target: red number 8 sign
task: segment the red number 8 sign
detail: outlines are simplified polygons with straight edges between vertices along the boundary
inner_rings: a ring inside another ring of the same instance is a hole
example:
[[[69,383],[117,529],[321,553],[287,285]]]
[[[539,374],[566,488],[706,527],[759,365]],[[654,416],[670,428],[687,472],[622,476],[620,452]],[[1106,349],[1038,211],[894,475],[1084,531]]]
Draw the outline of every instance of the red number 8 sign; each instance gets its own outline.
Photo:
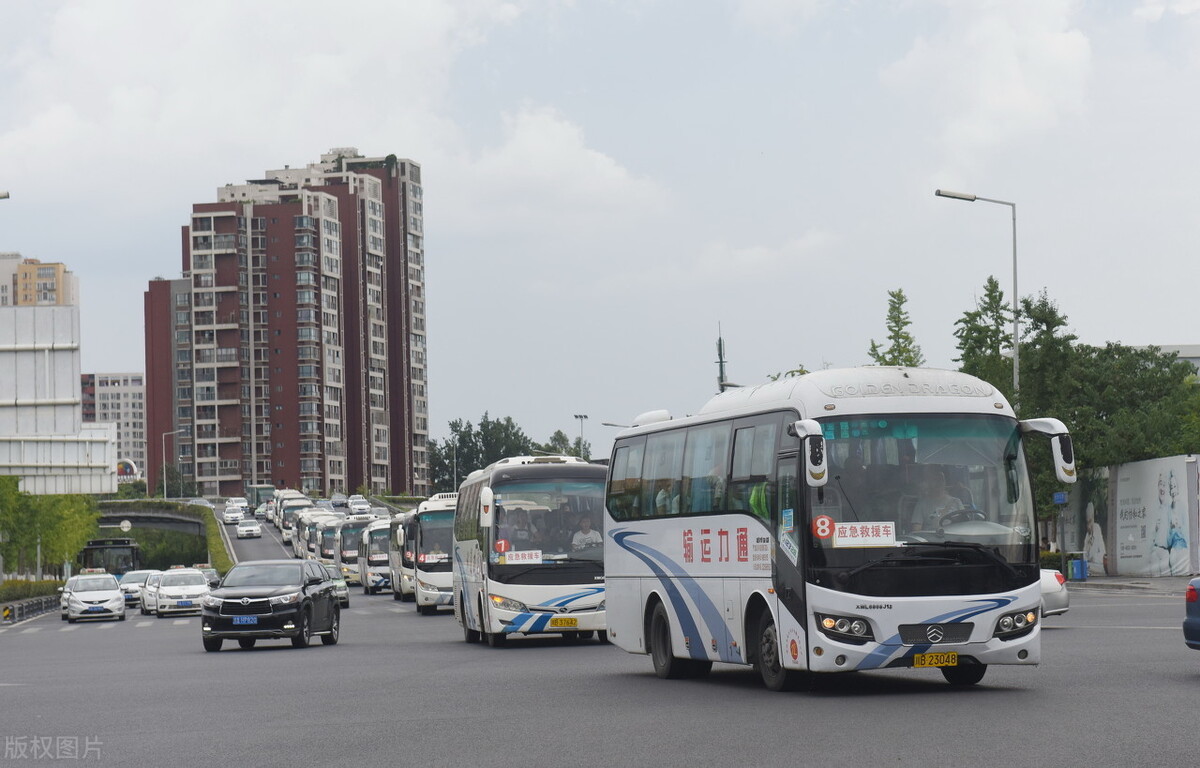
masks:
[[[813,519],[812,524],[812,532],[814,536],[819,539],[826,539],[831,538],[834,532],[834,520],[829,515],[821,515]]]

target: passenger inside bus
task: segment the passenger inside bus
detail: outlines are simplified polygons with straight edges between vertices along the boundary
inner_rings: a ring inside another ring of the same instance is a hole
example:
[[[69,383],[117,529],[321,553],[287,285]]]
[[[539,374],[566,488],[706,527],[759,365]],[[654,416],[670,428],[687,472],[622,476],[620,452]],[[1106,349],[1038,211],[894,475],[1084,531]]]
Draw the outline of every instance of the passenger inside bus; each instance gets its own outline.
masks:
[[[577,551],[602,545],[603,539],[600,532],[591,528],[591,522],[589,517],[585,515],[579,519],[579,529],[572,538],[572,549]]]

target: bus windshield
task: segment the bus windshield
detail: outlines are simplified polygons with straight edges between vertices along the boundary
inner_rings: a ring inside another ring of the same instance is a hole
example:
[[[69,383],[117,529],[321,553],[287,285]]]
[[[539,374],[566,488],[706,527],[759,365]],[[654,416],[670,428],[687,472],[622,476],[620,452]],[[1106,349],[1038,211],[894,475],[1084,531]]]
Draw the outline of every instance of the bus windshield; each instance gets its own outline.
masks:
[[[371,531],[367,534],[367,551],[369,563],[386,563],[389,550],[389,538],[390,530],[387,528],[378,528]]]
[[[352,556],[356,557],[362,537],[362,533],[368,523],[348,524],[343,526],[340,531],[341,539],[341,547],[344,559]]]
[[[529,480],[495,484],[495,523],[492,529],[490,560],[494,577],[503,581],[506,577],[524,580],[522,576],[538,570],[552,570],[572,566],[600,574],[603,569],[603,479],[591,480]]]
[[[808,489],[811,517],[807,524],[788,519],[790,510],[785,510],[779,526],[781,550],[795,563],[801,547],[807,548],[809,564],[816,568],[848,568],[857,573],[880,561],[890,568],[902,560],[964,559],[1002,559],[1007,565],[1036,563],[1034,510],[1017,423],[1009,417],[991,416],[889,414],[822,421],[831,477],[824,488]]]
[[[455,514],[453,510],[442,511],[421,513],[418,517],[416,526],[418,530],[416,560],[418,568],[424,571],[450,571],[450,552],[452,548],[452,529]]]

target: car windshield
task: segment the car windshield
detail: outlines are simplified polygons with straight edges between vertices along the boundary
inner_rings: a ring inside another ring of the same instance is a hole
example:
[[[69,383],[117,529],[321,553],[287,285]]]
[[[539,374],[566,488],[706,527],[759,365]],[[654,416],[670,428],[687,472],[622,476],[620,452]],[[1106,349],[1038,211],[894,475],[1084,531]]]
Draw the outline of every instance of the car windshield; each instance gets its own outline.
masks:
[[[278,563],[276,564],[257,564],[235,565],[227,574],[223,582],[222,587],[269,586],[302,585],[301,568],[300,564]]]
[[[71,589],[75,592],[85,592],[114,590],[118,588],[116,578],[110,575],[108,576],[82,577]]]
[[[343,581],[343,576],[334,566],[324,565],[325,570],[331,579],[335,581]]]
[[[161,586],[200,586],[208,584],[204,575],[198,572],[192,572],[188,573],[167,573],[162,576]]]
[[[238,523],[238,528],[255,528],[259,527],[259,523],[257,521],[250,519],[252,520],[244,520]]]
[[[125,574],[120,580],[120,585],[135,584],[143,584],[152,571],[144,570],[146,571],[131,571]]]

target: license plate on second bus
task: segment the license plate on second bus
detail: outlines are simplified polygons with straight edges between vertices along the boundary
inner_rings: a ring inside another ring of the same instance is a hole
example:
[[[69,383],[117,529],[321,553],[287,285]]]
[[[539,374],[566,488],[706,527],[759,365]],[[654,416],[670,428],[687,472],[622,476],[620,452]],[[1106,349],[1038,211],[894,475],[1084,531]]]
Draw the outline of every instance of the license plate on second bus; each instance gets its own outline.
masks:
[[[578,628],[578,619],[573,617],[553,617],[549,623],[549,627],[554,628]]]
[[[958,654],[955,652],[944,652],[942,653],[933,653],[915,654],[913,658],[913,667],[948,667],[957,666],[958,660]]]

